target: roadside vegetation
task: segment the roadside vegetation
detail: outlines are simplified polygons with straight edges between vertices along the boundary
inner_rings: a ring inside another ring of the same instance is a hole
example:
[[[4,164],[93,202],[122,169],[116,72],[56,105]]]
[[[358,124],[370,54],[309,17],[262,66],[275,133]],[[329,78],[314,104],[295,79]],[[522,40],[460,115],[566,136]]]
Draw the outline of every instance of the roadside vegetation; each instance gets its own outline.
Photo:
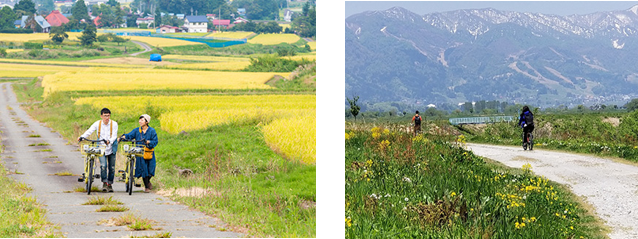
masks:
[[[5,238],[32,237],[62,237],[59,234],[54,232],[55,228],[46,217],[46,210],[43,205],[39,204],[34,197],[26,196],[31,190],[28,186],[22,183],[18,183],[7,176],[9,174],[5,169],[4,165],[0,165],[0,216],[0,237]]]
[[[456,135],[452,127],[447,128],[436,126],[439,130],[414,137],[395,125],[353,123],[347,121],[345,136],[345,193],[345,222],[346,238],[585,238],[605,238],[605,229],[602,222],[594,216],[588,205],[583,202],[567,188],[532,173],[529,164],[520,169],[513,169],[477,156],[464,148],[466,137]]]
[[[638,110],[630,113],[615,112],[607,113],[599,113],[563,114],[557,113],[545,114],[541,112],[536,114],[534,118],[535,122],[534,139],[535,149],[543,148],[564,150],[576,152],[618,157],[638,163]],[[459,127],[468,135],[468,139],[475,142],[509,145],[521,145],[521,128],[516,126],[516,122],[510,123],[499,123],[476,127],[469,125]]]

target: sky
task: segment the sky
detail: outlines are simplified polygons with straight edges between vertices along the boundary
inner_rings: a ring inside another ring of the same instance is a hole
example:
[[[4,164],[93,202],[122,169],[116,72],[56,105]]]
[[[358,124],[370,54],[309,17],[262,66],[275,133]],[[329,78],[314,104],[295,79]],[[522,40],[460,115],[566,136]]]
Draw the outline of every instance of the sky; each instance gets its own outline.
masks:
[[[575,14],[585,14],[602,11],[625,10],[630,8],[635,5],[638,5],[637,1],[564,1],[560,2],[556,1],[345,1],[345,10],[346,18],[354,14],[369,11],[385,10],[397,6],[402,7],[420,15],[435,12],[442,12],[463,9],[470,9],[493,8],[499,10],[536,13],[551,14],[565,16]]]

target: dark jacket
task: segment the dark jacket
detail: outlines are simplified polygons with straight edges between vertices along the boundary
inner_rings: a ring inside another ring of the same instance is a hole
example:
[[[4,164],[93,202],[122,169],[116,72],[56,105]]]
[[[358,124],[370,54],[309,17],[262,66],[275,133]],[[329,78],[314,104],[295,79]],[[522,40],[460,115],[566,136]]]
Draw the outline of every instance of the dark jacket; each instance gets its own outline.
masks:
[[[521,126],[523,126],[523,124],[534,125],[533,118],[533,113],[530,111],[525,111],[520,114],[519,119],[518,125]],[[530,120],[526,120],[525,115],[527,114],[532,116],[532,118],[531,122],[527,122]]]

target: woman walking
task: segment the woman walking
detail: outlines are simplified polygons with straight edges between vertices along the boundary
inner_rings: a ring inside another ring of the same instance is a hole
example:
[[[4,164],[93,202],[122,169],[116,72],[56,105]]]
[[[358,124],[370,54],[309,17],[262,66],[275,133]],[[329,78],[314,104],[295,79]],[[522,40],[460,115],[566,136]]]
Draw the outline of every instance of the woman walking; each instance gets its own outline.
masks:
[[[145,145],[145,157],[136,157],[136,168],[134,177],[138,178],[142,176],[145,187],[145,192],[148,193],[152,190],[152,184],[149,179],[154,176],[156,165],[156,160],[154,150],[158,143],[158,138],[155,129],[149,126],[151,118],[148,114],[144,114],[139,117],[138,123],[141,126],[122,136],[125,139],[134,139],[139,142],[143,142]]]

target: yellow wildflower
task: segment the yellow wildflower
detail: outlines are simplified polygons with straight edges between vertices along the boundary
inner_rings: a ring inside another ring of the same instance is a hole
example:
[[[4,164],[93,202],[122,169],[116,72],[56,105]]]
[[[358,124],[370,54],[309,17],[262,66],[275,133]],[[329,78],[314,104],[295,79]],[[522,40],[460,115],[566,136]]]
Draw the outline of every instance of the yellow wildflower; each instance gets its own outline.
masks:
[[[386,135],[390,134],[389,133],[389,129],[384,129],[383,133]]]
[[[345,223],[347,227],[351,227],[352,225],[352,220],[348,217],[349,218],[345,218]]]
[[[454,192],[453,192],[451,193],[451,197],[453,197],[457,194]]]
[[[532,167],[529,163],[527,163],[523,165],[522,168],[524,171],[529,171],[533,168]]]

